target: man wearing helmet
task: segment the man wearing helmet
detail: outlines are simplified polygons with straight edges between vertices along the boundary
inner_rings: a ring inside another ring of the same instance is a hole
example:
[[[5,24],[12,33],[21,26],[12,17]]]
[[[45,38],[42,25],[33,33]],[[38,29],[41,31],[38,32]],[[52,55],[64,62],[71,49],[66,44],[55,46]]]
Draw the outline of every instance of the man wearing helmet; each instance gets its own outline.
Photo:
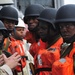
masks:
[[[4,25],[7,29],[9,33],[10,35],[11,33],[14,28],[15,24],[17,25],[18,23],[18,14],[17,10],[13,7],[9,6],[5,7],[3,7],[0,11],[0,19],[4,24]],[[9,44],[9,40],[12,40],[10,38],[6,38],[4,42],[4,49],[6,49],[6,51],[9,45],[8,42]],[[10,37],[10,36],[9,35],[9,37]]]
[[[10,6],[7,6],[3,7],[0,11],[0,19],[4,24],[4,25],[8,31],[10,35],[4,40],[4,45],[3,49],[6,50],[3,52],[7,55],[6,56],[10,56],[9,52],[8,55],[6,51],[7,50],[11,40],[11,33],[14,28],[14,26],[18,24],[18,13],[16,9],[16,8]],[[7,34],[6,33],[6,35],[7,35]]]
[[[3,43],[5,38],[9,36],[8,33],[8,32],[3,23],[2,22],[1,20],[0,23],[0,55],[1,53],[0,58],[0,74],[3,75],[13,75],[11,70],[17,66],[18,65],[20,64],[18,62],[21,60],[20,55],[19,56],[17,52],[13,54],[13,55],[8,58],[3,54],[2,55],[3,51]],[[6,34],[7,34],[7,35],[6,36]],[[14,63],[16,64],[13,64]],[[1,67],[1,65],[2,65],[2,66]]]
[[[53,74],[51,75],[69,75],[67,74],[72,75],[74,75],[75,69],[75,61],[74,63],[75,59],[75,5],[71,4],[67,4],[69,5],[65,5],[59,8],[59,10],[57,11],[55,23],[58,30],[63,38],[64,43],[61,45],[61,50],[60,55],[61,53],[61,59],[55,62],[54,61],[53,68]],[[56,69],[59,68],[59,70]],[[60,71],[61,68],[61,73]],[[62,68],[61,66],[62,64]]]
[[[59,59],[60,57],[60,45],[62,44],[63,40],[62,38],[56,29],[55,25],[54,24],[56,14],[57,10],[53,8],[48,8],[43,10],[38,18],[39,21],[38,32],[41,39],[41,40],[47,44],[46,47],[47,48],[40,49],[37,54],[36,53],[34,60],[35,58],[35,64],[36,72],[35,70],[36,74],[37,75],[51,75],[51,70],[53,62]]]
[[[33,38],[28,38],[28,35],[26,37],[26,38],[28,41],[28,42],[32,43],[38,40],[38,34],[36,34],[37,32],[38,20],[37,19],[44,8],[44,7],[38,4],[39,5],[35,4],[37,5],[33,4],[35,5],[31,5],[26,8],[24,18],[24,22],[29,25],[28,26],[29,31],[27,34],[28,34],[30,31],[30,33],[32,36],[31,37]]]
[[[2,21],[9,32],[11,32],[13,29],[15,24],[16,26],[18,23],[18,14],[17,10],[13,7],[7,6],[9,7],[3,7],[0,11],[0,20],[2,20]]]
[[[25,13],[24,22],[28,24],[29,33],[28,31],[25,37],[26,40],[32,44],[30,48],[30,50],[29,50],[33,57],[34,57],[40,47],[41,48],[45,46],[45,45],[40,39],[39,41],[40,38],[37,32],[38,30],[38,23],[39,23],[37,19],[42,11],[44,10],[44,7],[38,4],[35,4],[28,6],[25,11]]]

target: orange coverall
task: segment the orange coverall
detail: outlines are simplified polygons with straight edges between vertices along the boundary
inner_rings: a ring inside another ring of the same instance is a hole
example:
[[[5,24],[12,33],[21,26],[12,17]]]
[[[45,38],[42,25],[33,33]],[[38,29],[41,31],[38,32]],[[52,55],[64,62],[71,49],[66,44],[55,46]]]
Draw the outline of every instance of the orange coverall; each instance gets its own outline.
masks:
[[[47,43],[42,42],[42,40],[39,40],[37,43],[36,40],[35,35],[28,31],[26,34],[25,39],[30,43],[31,43],[30,49],[29,50],[30,54],[34,57],[36,53],[37,53],[39,49],[45,48],[46,44]]]
[[[35,55],[34,59],[36,72],[37,74],[35,75],[52,75],[50,69],[52,68],[52,64],[57,60],[60,58],[60,47],[63,42],[63,39],[61,38],[59,38],[52,46],[47,49],[40,49],[38,53]]]
[[[39,50],[39,49],[43,49],[46,48],[46,43],[44,43],[41,39],[37,42],[33,43],[30,47],[29,51],[32,56],[34,57],[35,55]]]

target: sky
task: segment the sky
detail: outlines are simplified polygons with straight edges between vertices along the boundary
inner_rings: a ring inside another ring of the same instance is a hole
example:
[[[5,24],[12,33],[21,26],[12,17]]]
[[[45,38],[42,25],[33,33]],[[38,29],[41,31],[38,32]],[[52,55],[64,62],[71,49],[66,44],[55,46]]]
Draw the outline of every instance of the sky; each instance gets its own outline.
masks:
[[[64,4],[75,4],[75,0],[64,0]]]

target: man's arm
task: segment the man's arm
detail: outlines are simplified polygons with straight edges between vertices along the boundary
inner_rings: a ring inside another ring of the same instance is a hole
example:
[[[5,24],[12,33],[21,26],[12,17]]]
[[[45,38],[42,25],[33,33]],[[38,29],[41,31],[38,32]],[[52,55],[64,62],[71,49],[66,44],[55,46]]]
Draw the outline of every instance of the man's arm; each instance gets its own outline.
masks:
[[[21,59],[21,58],[20,54],[19,56],[17,52],[15,53],[11,56],[8,58],[3,54],[3,56],[5,64],[4,65],[0,67],[0,75],[13,75],[12,70],[14,68],[18,65],[21,65],[18,63]],[[16,64],[13,64],[14,63]]]
[[[7,65],[6,64],[0,67],[0,75],[13,75],[11,68]]]

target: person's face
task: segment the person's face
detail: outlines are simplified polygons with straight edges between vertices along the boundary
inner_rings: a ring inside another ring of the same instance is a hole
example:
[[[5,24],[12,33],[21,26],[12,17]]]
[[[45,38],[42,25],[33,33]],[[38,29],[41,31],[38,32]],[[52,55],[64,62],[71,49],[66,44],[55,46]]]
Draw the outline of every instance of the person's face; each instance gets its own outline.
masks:
[[[59,25],[61,34],[63,38],[65,41],[71,38],[75,33],[75,23],[60,23]]]
[[[24,28],[22,27],[16,27],[15,33],[14,34],[16,35],[14,35],[16,39],[20,40],[24,38],[25,34],[24,36]]]
[[[46,22],[44,22],[40,21],[39,24],[38,29],[38,33],[42,41],[46,42],[47,40],[48,30],[48,26]]]
[[[28,25],[28,29],[32,31],[35,27],[36,29],[37,24],[38,26],[38,22],[37,18],[39,17],[33,17],[35,16],[31,17],[28,17],[27,23]]]
[[[4,19],[3,22],[8,31],[12,31],[14,29],[15,23],[13,20],[10,20]]]

